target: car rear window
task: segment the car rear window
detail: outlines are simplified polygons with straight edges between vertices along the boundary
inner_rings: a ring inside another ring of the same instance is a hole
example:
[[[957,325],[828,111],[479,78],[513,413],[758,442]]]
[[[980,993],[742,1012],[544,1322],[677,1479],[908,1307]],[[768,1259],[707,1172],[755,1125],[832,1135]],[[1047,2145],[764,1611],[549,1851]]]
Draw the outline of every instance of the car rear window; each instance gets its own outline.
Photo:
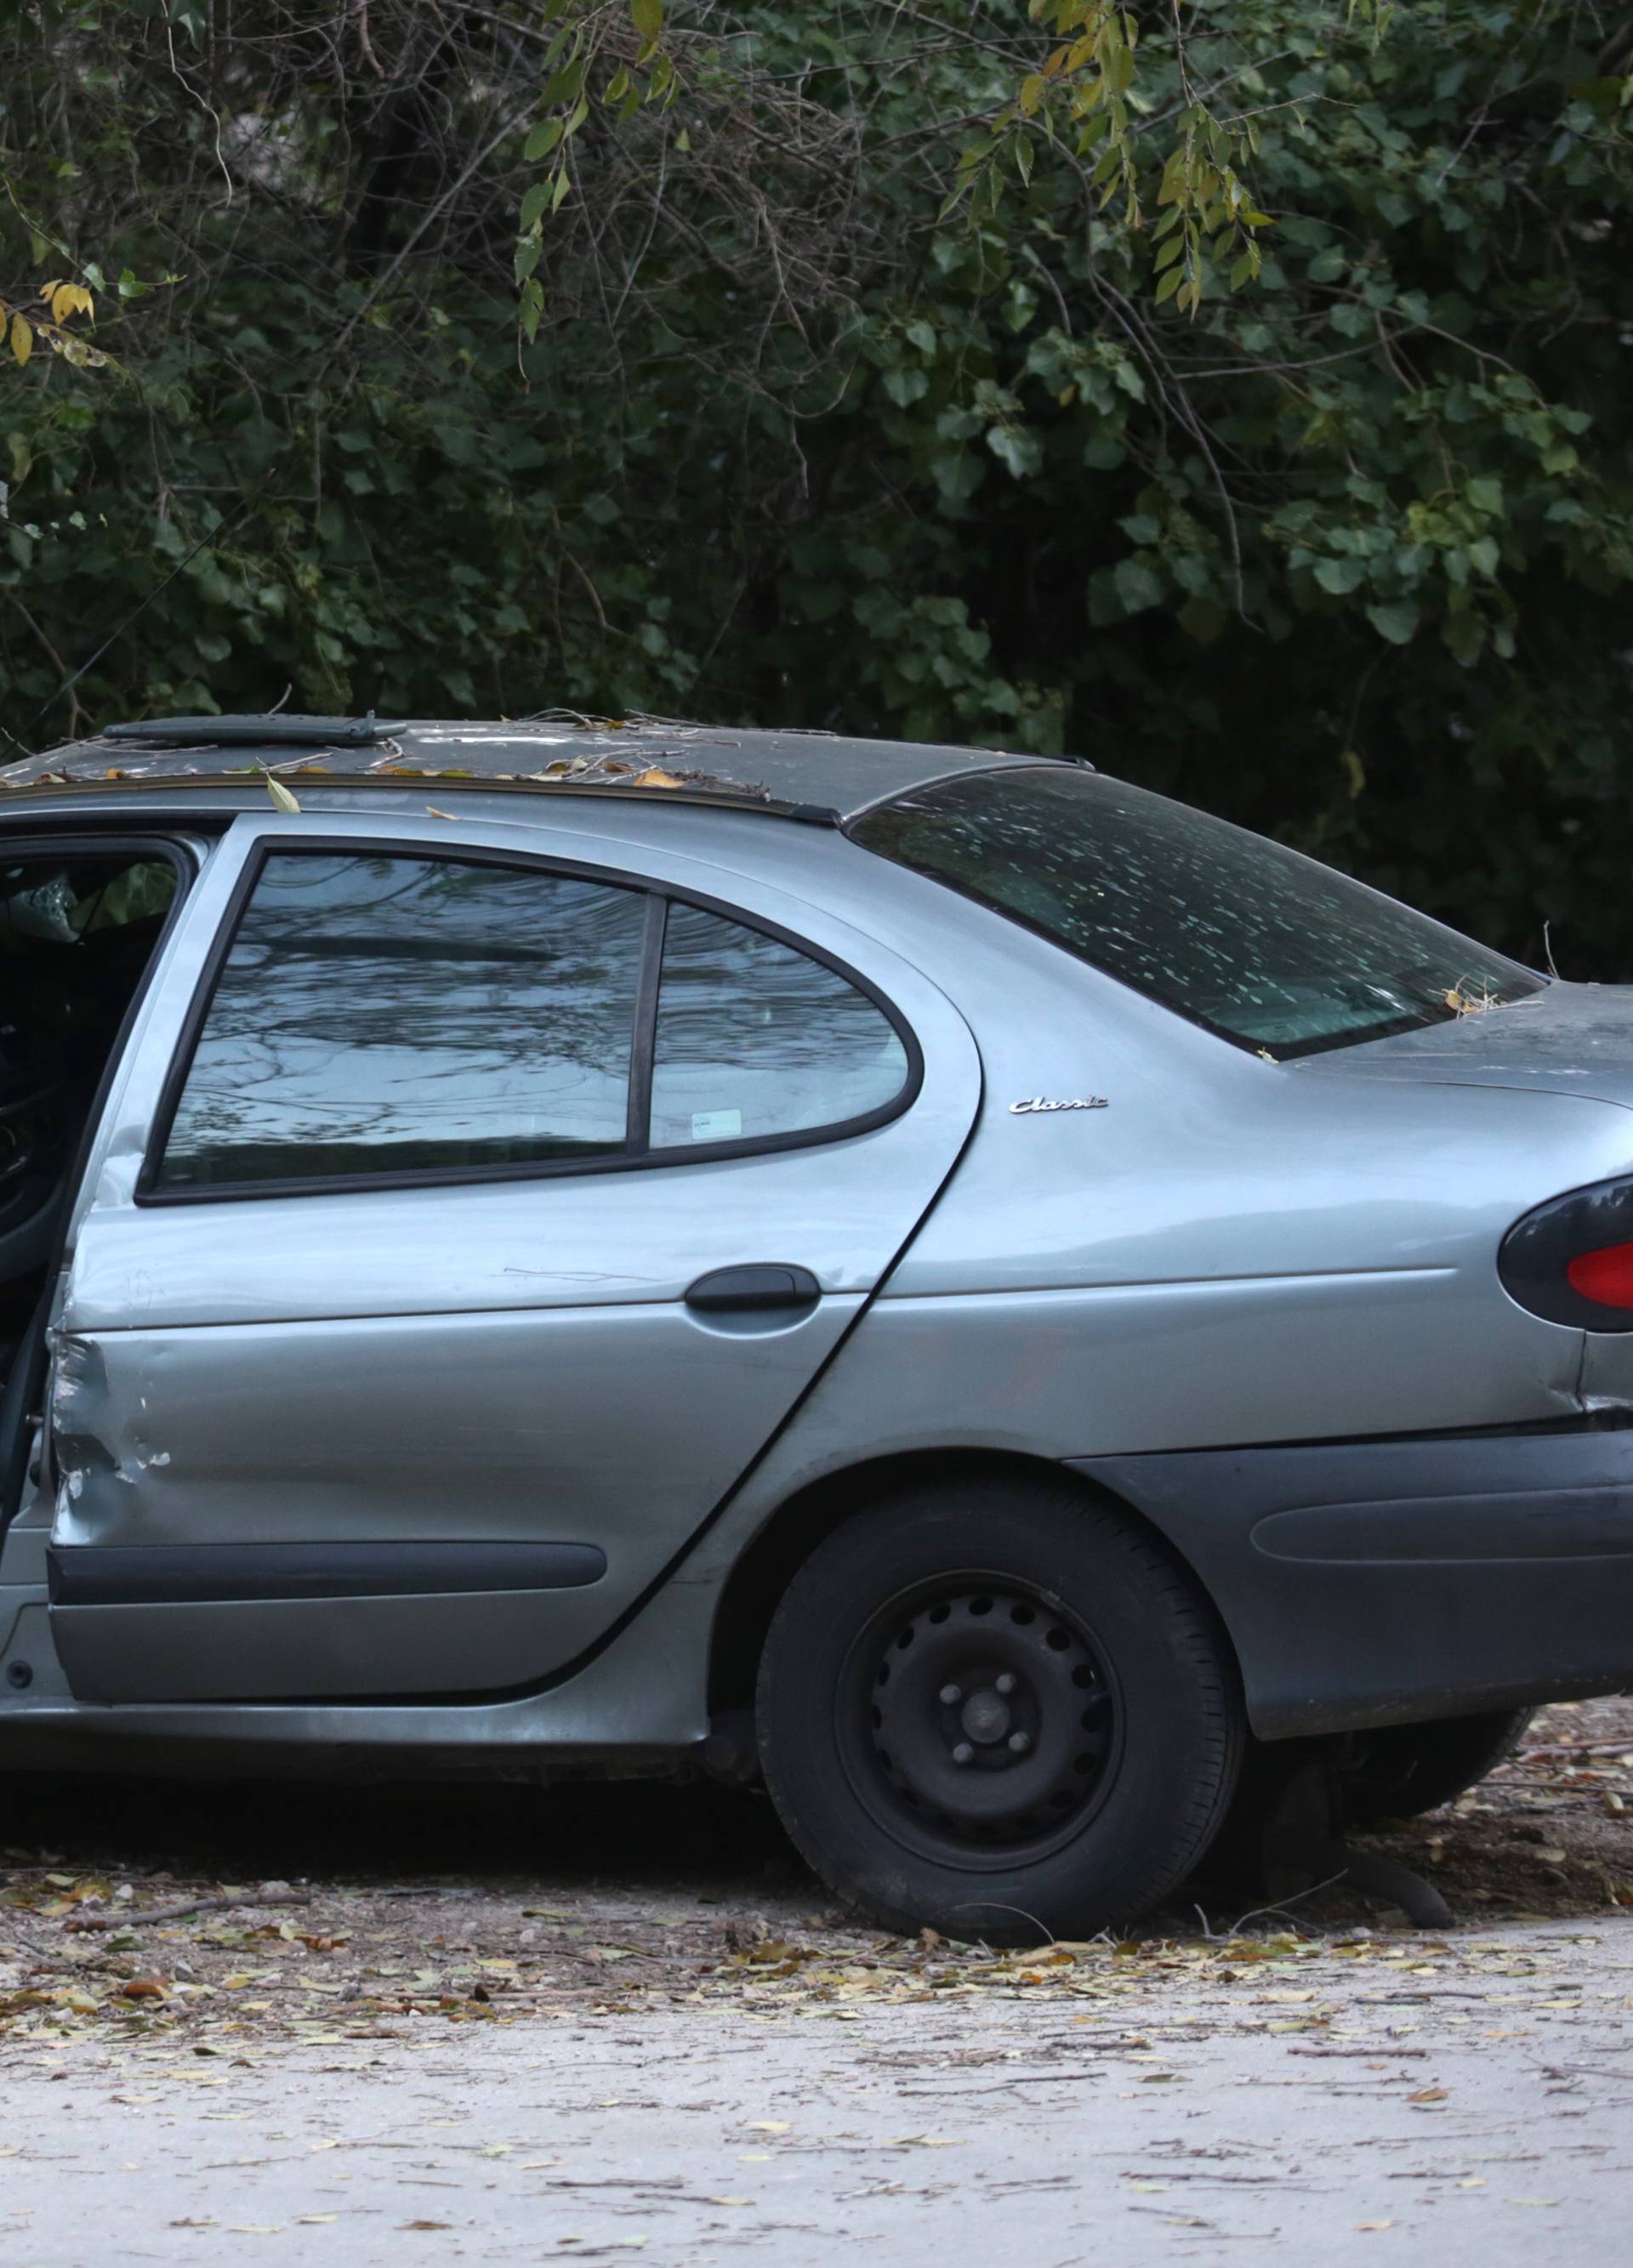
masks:
[[[1082,768],[1045,765],[972,774],[917,789],[852,822],[853,840],[1037,930],[1083,960],[1226,1039],[1280,1058],[1363,1042],[1524,996],[1544,982],[1525,968],[1349,878],[1271,841],[1171,800]]]

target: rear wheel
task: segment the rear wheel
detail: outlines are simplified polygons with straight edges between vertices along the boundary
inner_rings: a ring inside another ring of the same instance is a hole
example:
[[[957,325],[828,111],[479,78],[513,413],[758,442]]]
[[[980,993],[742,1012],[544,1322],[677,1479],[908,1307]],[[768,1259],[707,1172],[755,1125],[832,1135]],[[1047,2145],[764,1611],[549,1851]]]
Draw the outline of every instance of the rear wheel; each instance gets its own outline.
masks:
[[[1143,1912],[1183,1879],[1215,1830],[1235,1780],[1244,1725],[1233,1668],[1196,1587],[1118,1514],[1062,1488],[977,1483],[909,1491],[855,1516],[819,1547],[794,1578],[774,1617],[761,1662],[756,1721],[766,1784],[787,1828],[808,1860],[844,1900],[891,1927],[1026,1943],[1045,1935],[1083,1937]]]
[[[1442,1806],[1485,1778],[1514,1752],[1536,1712],[1524,1709],[1376,1730],[1354,1736],[1339,1766],[1340,1795],[1345,1823],[1360,1829],[1382,1819],[1415,1816]]]

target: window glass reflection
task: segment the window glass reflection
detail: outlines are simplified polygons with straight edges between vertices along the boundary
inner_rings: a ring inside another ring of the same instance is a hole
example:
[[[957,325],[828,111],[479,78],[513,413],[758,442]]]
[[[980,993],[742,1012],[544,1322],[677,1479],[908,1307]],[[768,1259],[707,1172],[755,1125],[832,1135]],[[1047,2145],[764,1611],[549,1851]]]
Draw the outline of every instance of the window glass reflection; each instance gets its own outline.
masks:
[[[166,1145],[160,1185],[174,1187],[516,1165],[602,1155],[624,1146],[630,1052],[645,917],[641,894],[565,877],[453,861],[364,855],[283,854],[268,859],[235,937],[204,1025]]]
[[[652,1144],[656,1148],[775,1136],[838,1123],[887,1105],[900,1094],[907,1071],[905,1051],[891,1024],[873,1003],[834,971],[777,940],[700,909],[676,904],[669,908],[659,999],[652,1108]]]

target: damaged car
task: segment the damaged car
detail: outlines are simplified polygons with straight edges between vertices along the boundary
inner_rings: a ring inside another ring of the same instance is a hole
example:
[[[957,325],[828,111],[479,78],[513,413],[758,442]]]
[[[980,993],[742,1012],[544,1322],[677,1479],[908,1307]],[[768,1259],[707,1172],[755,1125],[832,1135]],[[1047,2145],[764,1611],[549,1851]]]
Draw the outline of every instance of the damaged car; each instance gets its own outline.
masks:
[[[987,1938],[1080,1937],[1149,1910],[1193,1872],[1222,1830],[1246,1754],[1321,1752],[1356,1818],[1438,1802],[1490,1768],[1538,1703],[1621,1690],[1633,1668],[1633,995],[1539,974],[1287,849],[1074,762],[950,747],[569,718],[487,725],[271,716],[144,720],[0,770],[0,1754],[6,1766],[552,1774],[707,1771],[762,1783],[799,1850],[844,1900],[890,1926]]]

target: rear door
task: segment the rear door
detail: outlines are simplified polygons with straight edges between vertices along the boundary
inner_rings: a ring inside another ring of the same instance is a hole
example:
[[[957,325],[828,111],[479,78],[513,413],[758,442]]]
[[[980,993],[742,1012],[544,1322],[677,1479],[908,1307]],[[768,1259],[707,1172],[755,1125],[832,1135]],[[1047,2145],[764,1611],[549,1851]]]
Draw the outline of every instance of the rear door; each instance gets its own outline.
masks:
[[[753,1461],[826,1363],[953,1167],[979,1101],[979,1059],[963,1020],[924,976],[816,907],[698,862],[573,836],[572,860],[538,857],[539,829],[299,816],[239,821],[203,885],[218,902],[211,951],[175,956],[103,1123],[76,1226],[55,1364],[52,1625],[75,1694],[110,1701],[496,1695],[550,1677],[639,1599]]]

